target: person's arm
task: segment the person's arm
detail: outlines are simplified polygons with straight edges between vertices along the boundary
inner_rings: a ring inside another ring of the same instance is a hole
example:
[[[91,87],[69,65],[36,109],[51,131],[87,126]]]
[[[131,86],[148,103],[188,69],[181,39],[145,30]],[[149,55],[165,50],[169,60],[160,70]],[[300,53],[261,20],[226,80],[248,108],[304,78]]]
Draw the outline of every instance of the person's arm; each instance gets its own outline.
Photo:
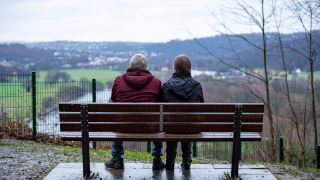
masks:
[[[162,96],[162,84],[160,80],[159,79],[158,90],[158,98],[157,96],[156,102],[161,102]]]
[[[200,101],[202,103],[204,103],[204,101],[203,92],[202,87],[200,83],[198,87],[200,89],[198,89]]]
[[[119,81],[119,77],[116,77],[113,84],[111,95],[111,100],[112,102],[116,102],[116,91]]]
[[[168,102],[166,96],[167,96],[167,92],[165,86],[167,84],[164,83],[161,89],[161,97],[160,102]]]

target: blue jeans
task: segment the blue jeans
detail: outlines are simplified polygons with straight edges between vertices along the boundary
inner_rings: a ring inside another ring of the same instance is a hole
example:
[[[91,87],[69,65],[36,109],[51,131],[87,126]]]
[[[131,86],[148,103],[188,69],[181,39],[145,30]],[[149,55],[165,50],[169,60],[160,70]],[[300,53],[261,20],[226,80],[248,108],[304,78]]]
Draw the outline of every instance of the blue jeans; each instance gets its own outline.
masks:
[[[124,155],[123,142],[121,141],[112,141],[112,156],[119,155]],[[164,154],[162,152],[163,143],[161,142],[153,142],[152,155],[160,155]]]

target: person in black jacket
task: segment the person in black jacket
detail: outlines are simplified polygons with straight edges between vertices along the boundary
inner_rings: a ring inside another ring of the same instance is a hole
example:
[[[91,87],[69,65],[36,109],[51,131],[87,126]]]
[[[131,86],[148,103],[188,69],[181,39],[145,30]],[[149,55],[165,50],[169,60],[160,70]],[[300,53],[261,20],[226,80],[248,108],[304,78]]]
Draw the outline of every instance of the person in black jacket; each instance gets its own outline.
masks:
[[[185,55],[178,55],[174,60],[174,72],[171,78],[167,82],[163,84],[162,91],[162,102],[184,102],[188,103],[193,102],[204,102],[202,88],[201,84],[192,78],[191,73],[191,60]],[[166,155],[166,163],[165,168],[168,170],[174,170],[175,159],[177,152],[177,146],[178,142],[167,142]],[[191,165],[192,159],[191,142],[185,142],[181,141],[182,156],[183,162],[181,166],[184,170],[189,170]]]

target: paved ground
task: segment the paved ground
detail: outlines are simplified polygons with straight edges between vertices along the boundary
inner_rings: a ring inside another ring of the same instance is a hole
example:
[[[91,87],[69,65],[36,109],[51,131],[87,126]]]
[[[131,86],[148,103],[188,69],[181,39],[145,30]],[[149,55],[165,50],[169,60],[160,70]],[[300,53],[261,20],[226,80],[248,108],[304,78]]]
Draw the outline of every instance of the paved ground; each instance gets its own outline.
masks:
[[[92,175],[92,179],[193,179],[197,180],[206,179],[220,179],[225,179],[226,175],[224,174],[230,173],[230,165],[224,164],[192,164],[192,169],[189,171],[181,170],[180,166],[177,163],[174,171],[158,170],[152,170],[152,166],[151,163],[125,163],[125,170],[120,170],[106,169],[103,163],[94,163],[91,165],[91,169],[94,174]],[[64,180],[81,179],[82,177],[82,163],[60,163],[57,167],[50,172],[45,178],[45,180],[49,180],[66,179]],[[240,167],[239,174],[242,179],[255,180],[277,180],[268,169],[261,165],[244,165]]]

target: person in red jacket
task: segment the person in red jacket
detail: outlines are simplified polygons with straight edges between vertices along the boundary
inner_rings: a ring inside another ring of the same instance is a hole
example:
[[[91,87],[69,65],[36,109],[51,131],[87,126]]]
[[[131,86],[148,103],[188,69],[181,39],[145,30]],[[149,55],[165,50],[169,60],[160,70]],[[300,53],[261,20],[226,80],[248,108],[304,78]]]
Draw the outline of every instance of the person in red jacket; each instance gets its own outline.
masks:
[[[112,90],[111,100],[114,102],[156,102],[160,100],[161,88],[161,81],[152,75],[147,69],[147,60],[145,56],[141,54],[136,54],[131,57],[129,67],[125,73],[115,78]],[[112,141],[112,159],[106,162],[105,165],[107,168],[122,169],[124,168],[123,158],[124,152],[123,145],[122,141]],[[162,142],[153,142],[154,144],[152,151],[153,159],[153,166],[152,166],[155,170],[164,168],[164,164],[161,159],[162,153]]]

